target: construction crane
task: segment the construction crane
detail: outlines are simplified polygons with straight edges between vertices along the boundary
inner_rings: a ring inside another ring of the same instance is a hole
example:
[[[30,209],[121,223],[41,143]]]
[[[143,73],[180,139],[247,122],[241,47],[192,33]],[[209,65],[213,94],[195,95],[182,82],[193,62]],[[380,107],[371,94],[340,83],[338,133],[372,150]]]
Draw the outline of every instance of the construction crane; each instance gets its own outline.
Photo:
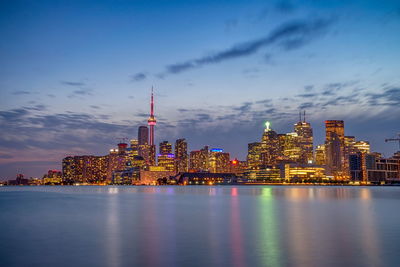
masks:
[[[400,150],[400,132],[398,135],[399,137],[397,138],[393,138],[385,139],[385,142],[390,142],[394,141],[394,142],[398,141],[399,143],[399,148]]]

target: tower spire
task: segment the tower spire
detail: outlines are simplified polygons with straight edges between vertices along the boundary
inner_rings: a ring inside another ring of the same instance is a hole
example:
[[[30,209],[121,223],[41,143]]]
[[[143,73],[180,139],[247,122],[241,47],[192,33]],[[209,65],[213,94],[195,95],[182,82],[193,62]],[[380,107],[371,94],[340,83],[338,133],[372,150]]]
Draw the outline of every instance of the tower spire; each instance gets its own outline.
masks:
[[[152,85],[151,92],[151,111],[150,116],[154,116],[154,102],[153,91],[153,87]]]
[[[153,86],[151,89],[151,94],[150,111],[150,115],[148,120],[148,124],[150,129],[150,138],[149,143],[152,147],[155,143],[154,142],[154,127],[156,124],[156,119],[154,115],[154,101]]]
[[[301,110],[299,110],[299,122],[303,121],[302,120],[301,115]]]
[[[304,114],[303,119],[305,123],[306,121],[306,111],[304,109]]]

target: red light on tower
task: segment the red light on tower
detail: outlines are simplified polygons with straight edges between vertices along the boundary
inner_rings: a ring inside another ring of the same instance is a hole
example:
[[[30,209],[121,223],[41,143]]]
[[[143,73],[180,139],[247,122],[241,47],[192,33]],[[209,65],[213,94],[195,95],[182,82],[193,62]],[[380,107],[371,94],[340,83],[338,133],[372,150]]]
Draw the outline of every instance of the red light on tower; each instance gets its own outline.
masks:
[[[232,161],[232,163],[233,165],[237,165],[238,161],[238,159],[237,161],[236,159]]]

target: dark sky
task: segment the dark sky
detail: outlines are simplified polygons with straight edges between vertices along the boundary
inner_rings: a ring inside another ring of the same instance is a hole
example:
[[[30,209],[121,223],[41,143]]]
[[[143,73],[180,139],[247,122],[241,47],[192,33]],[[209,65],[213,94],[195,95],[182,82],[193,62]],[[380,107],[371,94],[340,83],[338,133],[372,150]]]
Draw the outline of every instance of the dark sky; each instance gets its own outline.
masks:
[[[344,119],[346,134],[371,142],[373,151],[383,152],[388,157],[399,148],[396,143],[385,143],[383,139],[397,136],[400,131],[400,4],[396,1],[251,1],[0,1],[0,126],[0,179],[13,178],[18,173],[40,177],[51,168],[59,169],[64,156],[89,154],[104,155],[123,137],[136,138],[137,128],[147,121],[150,88],[154,85],[156,101],[156,142],[186,138],[191,149],[198,149],[204,145],[220,147],[243,160],[247,152],[247,143],[260,140],[265,120],[271,121],[273,129],[280,133],[290,132],[298,118],[298,111],[305,109],[314,129],[315,145],[323,143],[324,119]]]

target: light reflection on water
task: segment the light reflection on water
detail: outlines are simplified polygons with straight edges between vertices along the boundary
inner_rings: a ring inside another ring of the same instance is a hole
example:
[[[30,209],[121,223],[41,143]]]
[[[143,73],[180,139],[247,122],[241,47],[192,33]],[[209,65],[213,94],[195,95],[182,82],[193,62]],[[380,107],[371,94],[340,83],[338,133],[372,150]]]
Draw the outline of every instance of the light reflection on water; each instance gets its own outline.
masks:
[[[396,211],[400,202],[400,187],[335,187],[235,186],[138,187],[73,186],[69,187],[5,187],[0,189],[0,266],[24,266],[28,265],[57,266],[239,266],[397,266],[397,247],[400,242],[400,215]]]

